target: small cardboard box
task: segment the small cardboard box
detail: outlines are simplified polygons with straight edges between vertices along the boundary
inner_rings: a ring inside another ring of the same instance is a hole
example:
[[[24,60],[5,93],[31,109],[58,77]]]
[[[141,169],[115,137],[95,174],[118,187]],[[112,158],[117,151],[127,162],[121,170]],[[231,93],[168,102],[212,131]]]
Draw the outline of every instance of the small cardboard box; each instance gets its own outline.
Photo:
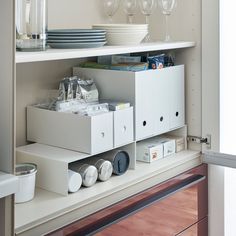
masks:
[[[162,143],[163,147],[163,156],[166,157],[175,153],[176,151],[176,144],[175,139],[166,138],[162,137],[159,137],[155,139],[155,141],[156,143],[161,145]]]
[[[148,142],[139,142],[137,145],[137,160],[140,161],[150,163],[152,162],[163,158],[163,146],[164,145],[146,141]]]

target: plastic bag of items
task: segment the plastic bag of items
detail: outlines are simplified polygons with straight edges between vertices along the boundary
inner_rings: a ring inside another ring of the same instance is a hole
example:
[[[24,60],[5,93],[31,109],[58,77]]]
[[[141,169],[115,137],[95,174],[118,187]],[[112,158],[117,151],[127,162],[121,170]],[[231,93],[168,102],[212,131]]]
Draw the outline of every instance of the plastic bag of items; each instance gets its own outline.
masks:
[[[159,54],[161,55],[152,56],[147,58],[148,60],[149,65],[149,69],[161,69],[165,67],[175,66],[174,65],[174,60],[172,56],[171,55],[163,54]]]
[[[99,104],[98,101],[99,94],[96,85],[92,79],[87,80],[83,80],[76,76],[73,77],[65,78],[60,82],[59,91],[59,97],[57,101],[55,106],[55,110],[59,112],[67,112],[77,114],[83,116],[90,116],[106,112],[109,112],[109,107],[107,103]]]
[[[91,79],[87,80],[83,80],[76,76],[72,77],[69,77],[65,78],[60,82],[59,91],[59,101],[67,101],[75,99],[78,100],[83,100],[88,103],[91,102],[98,102],[98,91],[95,82]]]

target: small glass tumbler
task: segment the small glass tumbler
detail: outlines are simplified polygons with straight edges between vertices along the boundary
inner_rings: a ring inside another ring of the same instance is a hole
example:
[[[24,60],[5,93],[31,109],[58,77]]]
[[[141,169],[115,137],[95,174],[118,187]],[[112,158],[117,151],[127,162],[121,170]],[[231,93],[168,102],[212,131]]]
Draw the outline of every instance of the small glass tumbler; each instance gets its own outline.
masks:
[[[47,20],[47,0],[16,0],[16,49],[20,51],[41,51],[46,50],[46,46]]]

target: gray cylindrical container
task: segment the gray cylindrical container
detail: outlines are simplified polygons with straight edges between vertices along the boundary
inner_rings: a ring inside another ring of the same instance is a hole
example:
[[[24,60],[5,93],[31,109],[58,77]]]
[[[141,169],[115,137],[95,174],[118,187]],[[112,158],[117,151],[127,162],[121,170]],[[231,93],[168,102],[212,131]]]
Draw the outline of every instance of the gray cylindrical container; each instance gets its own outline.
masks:
[[[80,173],[80,174],[82,178],[82,182],[83,186],[87,187],[91,187],[92,186],[96,183],[98,176],[98,172],[96,167],[95,166],[81,163],[75,163],[77,164],[72,164],[70,167],[70,169],[76,172]]]
[[[109,152],[108,152],[101,155],[100,156],[102,159],[107,160],[111,162],[113,167],[113,174],[120,175],[124,174],[128,169],[129,168],[130,160],[129,154],[125,151],[121,150],[114,150]]]
[[[113,171],[113,167],[111,162],[107,160],[102,159],[98,157],[93,157],[88,160],[88,163],[93,165],[97,168],[98,174],[98,179],[101,181],[107,181],[112,175]]]

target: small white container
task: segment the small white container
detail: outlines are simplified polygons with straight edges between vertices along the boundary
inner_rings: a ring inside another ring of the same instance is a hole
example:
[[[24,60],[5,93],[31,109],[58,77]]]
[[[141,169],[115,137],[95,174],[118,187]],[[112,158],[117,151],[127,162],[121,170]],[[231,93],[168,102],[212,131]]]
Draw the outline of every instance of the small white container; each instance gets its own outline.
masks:
[[[19,180],[19,190],[15,195],[15,202],[18,203],[28,202],[34,198],[35,188],[35,183],[37,170],[37,166],[35,164],[27,163],[23,163],[21,164],[17,164],[16,167],[16,176],[18,176]]]
[[[68,191],[69,193],[73,193],[77,192],[80,188],[82,184],[82,178],[80,174],[71,170],[68,170]]]

